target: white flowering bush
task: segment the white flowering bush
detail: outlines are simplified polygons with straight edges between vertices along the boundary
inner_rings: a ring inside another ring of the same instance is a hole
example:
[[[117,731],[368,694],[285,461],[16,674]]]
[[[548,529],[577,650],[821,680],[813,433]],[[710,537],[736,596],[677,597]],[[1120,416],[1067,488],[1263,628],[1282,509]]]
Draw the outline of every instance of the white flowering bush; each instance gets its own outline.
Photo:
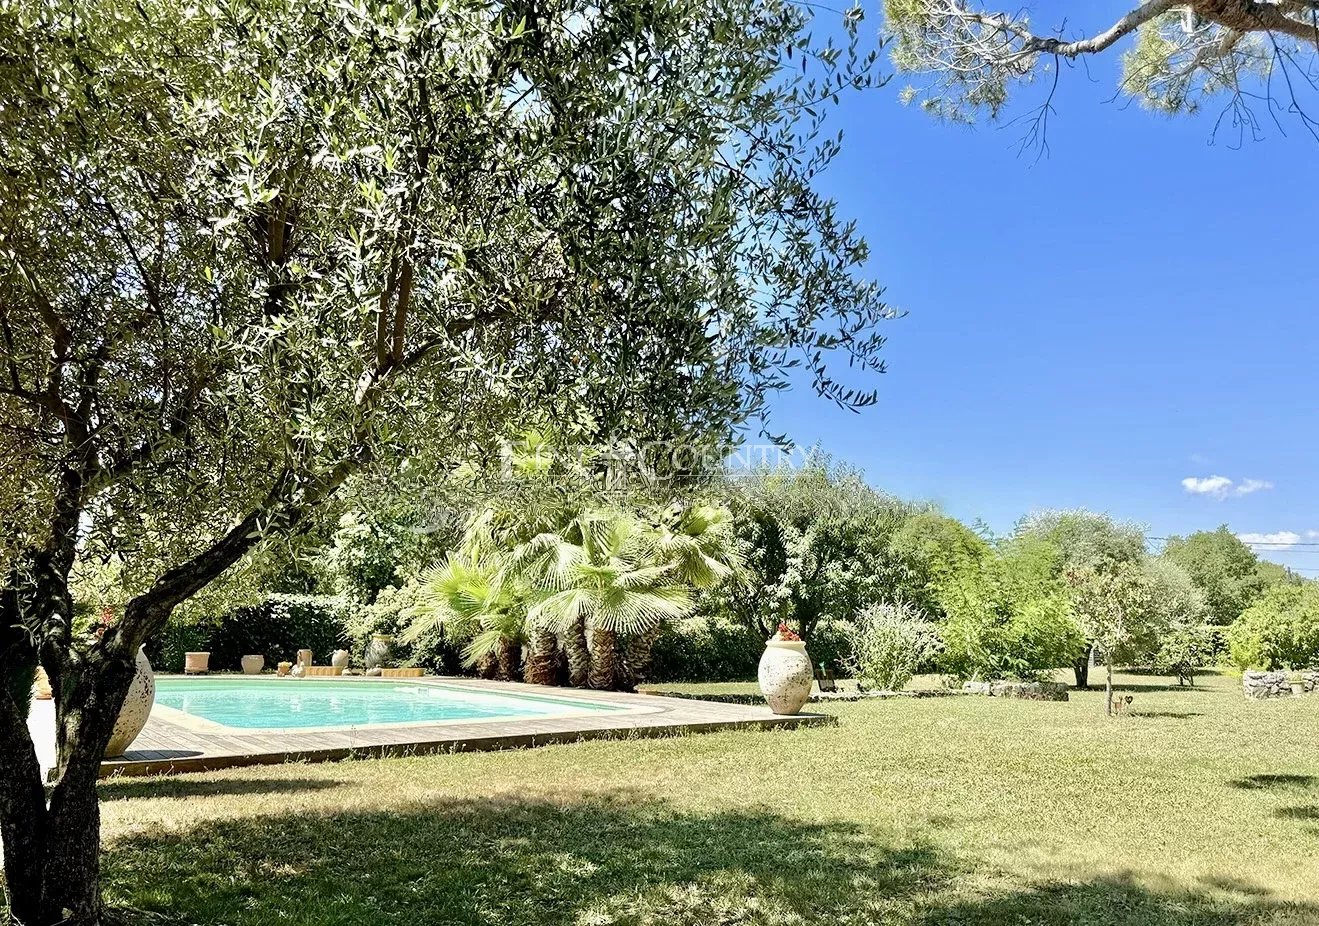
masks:
[[[897,691],[902,689],[918,671],[943,649],[936,625],[917,609],[904,603],[882,603],[867,608],[847,627],[846,634],[851,650],[846,662],[858,678],[881,690]]]

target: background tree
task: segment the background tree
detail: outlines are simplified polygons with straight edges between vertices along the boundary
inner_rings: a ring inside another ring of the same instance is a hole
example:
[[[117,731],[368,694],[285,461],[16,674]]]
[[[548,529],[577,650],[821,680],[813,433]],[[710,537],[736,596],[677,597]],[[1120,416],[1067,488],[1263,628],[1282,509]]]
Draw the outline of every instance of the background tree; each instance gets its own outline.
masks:
[[[1277,568],[1261,562],[1253,550],[1236,537],[1225,524],[1213,531],[1199,531],[1184,537],[1170,537],[1165,545],[1162,557],[1182,568],[1202,594],[1208,609],[1208,623],[1221,626],[1230,625],[1271,583],[1279,578]]]
[[[1062,555],[1056,546],[1039,537],[1024,536],[1004,542],[994,556],[985,557],[972,567],[957,572],[939,586],[939,598],[945,617],[939,629],[945,646],[940,660],[945,671],[961,679],[1037,678],[1051,670],[1072,664],[1087,643],[1072,615],[1069,591],[1062,577]]]
[[[1291,110],[1314,133],[1319,124],[1305,113],[1297,94],[1311,85],[1308,79],[1319,42],[1319,7],[1306,0],[1134,0],[1125,9],[1082,11],[1039,22],[1039,4],[1004,6],[959,0],[885,0],[886,28],[894,40],[893,60],[900,70],[930,78],[924,87],[907,86],[902,97],[943,118],[970,122],[979,111],[997,119],[1017,88],[1039,78],[1054,88],[1064,66],[1086,57],[1121,51],[1122,74],[1118,90],[1152,108],[1169,113],[1194,112],[1219,97],[1232,119],[1252,129],[1256,124],[1249,102],[1259,100]],[[1050,111],[1051,89],[1032,125],[1040,130]],[[1273,103],[1274,79],[1286,98]]]
[[[808,16],[796,7],[762,2],[582,5],[574,2],[385,4],[276,0],[184,5],[147,0],[18,2],[0,9],[0,96],[12,118],[0,120],[0,425],[0,833],[12,915],[27,926],[99,923],[97,769],[141,645],[158,634],[174,611],[268,538],[309,523],[354,472],[399,462],[425,446],[450,465],[484,455],[532,414],[552,413],[600,439],[724,441],[755,414],[792,365],[806,366],[821,392],[850,407],[874,400],[830,379],[826,366],[841,355],[875,371],[885,308],[874,285],[855,275],[866,246],[812,185],[838,148],[819,139],[821,104],[847,85],[866,82],[867,57],[821,47],[808,74],[781,65],[785,48],[803,44]],[[101,636],[76,624],[69,579],[82,558],[122,557],[126,606]],[[17,691],[40,662],[53,683],[59,760],[48,799]]]
[[[1155,669],[1177,675],[1179,684],[1188,683],[1194,686],[1197,669],[1210,663],[1214,657],[1214,640],[1207,622],[1208,610],[1204,597],[1187,572],[1175,563],[1163,557],[1148,557],[1141,564],[1143,579],[1149,590],[1148,602],[1153,612],[1147,618],[1153,625],[1163,629],[1151,662]]]
[[[1059,558],[1055,561],[1056,577],[1061,582],[1069,571],[1086,570],[1104,572],[1113,572],[1125,566],[1141,562],[1146,556],[1144,529],[1138,524],[1117,521],[1107,514],[1078,510],[1047,510],[1031,513],[1019,522],[1013,535],[1019,538],[1031,538],[1050,545],[1059,551]],[[1091,658],[1091,646],[1088,642],[1077,654],[1073,667],[1077,688],[1087,688]]]
[[[864,607],[891,597],[900,580],[899,564],[890,549],[890,539],[901,526],[912,507],[869,487],[860,471],[836,463],[825,454],[813,451],[797,469],[789,466],[732,475],[729,502],[735,513],[739,536],[747,546],[747,565],[754,587],[748,595],[734,588],[727,604],[739,621],[762,641],[770,636],[780,622],[786,621],[809,643],[820,628],[851,619]]]
[[[1249,606],[1228,629],[1229,650],[1233,663],[1243,669],[1299,669],[1319,665],[1319,584],[1308,581],[1298,585],[1279,585],[1270,589]]]

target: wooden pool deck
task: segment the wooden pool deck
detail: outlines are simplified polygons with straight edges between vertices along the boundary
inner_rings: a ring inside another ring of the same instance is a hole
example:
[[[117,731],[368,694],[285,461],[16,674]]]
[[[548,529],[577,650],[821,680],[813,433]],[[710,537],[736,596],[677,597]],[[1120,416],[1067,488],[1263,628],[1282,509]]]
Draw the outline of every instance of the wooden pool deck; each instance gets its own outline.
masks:
[[[835,722],[833,716],[817,714],[775,715],[766,707],[667,698],[655,695],[589,691],[448,677],[416,680],[493,693],[529,694],[585,702],[582,713],[569,716],[364,726],[358,727],[248,731],[194,723],[174,710],[156,708],[142,733],[124,756],[102,762],[101,776],[173,774],[242,766],[339,760],[352,757],[372,757],[520,748],[601,738],[656,737],[720,730],[790,728]],[[587,712],[590,704],[609,704],[619,711]],[[361,684],[380,684],[380,680],[362,679]],[[285,680],[275,684],[298,684]]]

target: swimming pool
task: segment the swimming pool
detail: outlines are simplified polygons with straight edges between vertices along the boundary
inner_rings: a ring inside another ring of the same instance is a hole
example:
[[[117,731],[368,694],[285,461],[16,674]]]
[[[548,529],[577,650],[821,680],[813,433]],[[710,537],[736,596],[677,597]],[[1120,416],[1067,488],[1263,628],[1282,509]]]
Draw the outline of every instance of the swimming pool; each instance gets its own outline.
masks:
[[[441,684],[367,680],[258,679],[237,678],[178,679],[164,678],[157,680],[156,704],[207,723],[245,730],[280,730],[440,722],[546,718],[626,711],[618,706],[569,698],[488,691]]]

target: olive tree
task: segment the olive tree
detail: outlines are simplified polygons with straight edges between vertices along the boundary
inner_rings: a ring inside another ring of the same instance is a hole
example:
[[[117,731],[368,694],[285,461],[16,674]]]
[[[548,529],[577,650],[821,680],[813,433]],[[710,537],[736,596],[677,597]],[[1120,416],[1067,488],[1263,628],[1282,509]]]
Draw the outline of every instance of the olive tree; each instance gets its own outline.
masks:
[[[879,321],[889,315],[875,286],[856,275],[866,246],[812,186],[838,145],[820,134],[820,104],[865,81],[869,60],[851,48],[817,47],[808,73],[783,67],[786,48],[809,44],[801,10],[772,0],[668,2],[245,0],[183,5],[159,0],[7,0],[0,12],[0,454],[0,825],[10,914],[27,926],[100,922],[98,768],[141,648],[181,606],[263,542],[308,524],[348,478],[366,468],[394,466],[421,448],[449,466],[485,450],[533,411],[569,420],[599,439],[727,440],[799,363],[835,402],[861,407],[874,397],[838,386],[825,371],[838,356],[878,371]],[[87,563],[112,558],[120,564],[125,603],[101,634],[76,622],[70,580]],[[24,691],[39,663],[52,681],[59,751],[48,794],[25,720]]]
[[[1094,56],[1121,53],[1120,91],[1152,109],[1172,113],[1197,111],[1216,98],[1224,100],[1226,115],[1244,130],[1257,127],[1250,102],[1267,100],[1269,110],[1290,108],[1314,134],[1319,124],[1303,111],[1296,95],[1312,85],[1310,78],[1319,42],[1319,4],[1311,0],[1133,0],[1115,9],[1097,8],[1044,20],[1040,4],[1003,5],[977,0],[885,0],[886,27],[894,41],[893,60],[900,70],[928,77],[924,87],[907,86],[903,97],[944,118],[969,121],[980,111],[998,118],[1016,89],[1039,78],[1053,89],[1067,64]],[[1051,110],[1047,99],[1030,125],[1038,133]]]

